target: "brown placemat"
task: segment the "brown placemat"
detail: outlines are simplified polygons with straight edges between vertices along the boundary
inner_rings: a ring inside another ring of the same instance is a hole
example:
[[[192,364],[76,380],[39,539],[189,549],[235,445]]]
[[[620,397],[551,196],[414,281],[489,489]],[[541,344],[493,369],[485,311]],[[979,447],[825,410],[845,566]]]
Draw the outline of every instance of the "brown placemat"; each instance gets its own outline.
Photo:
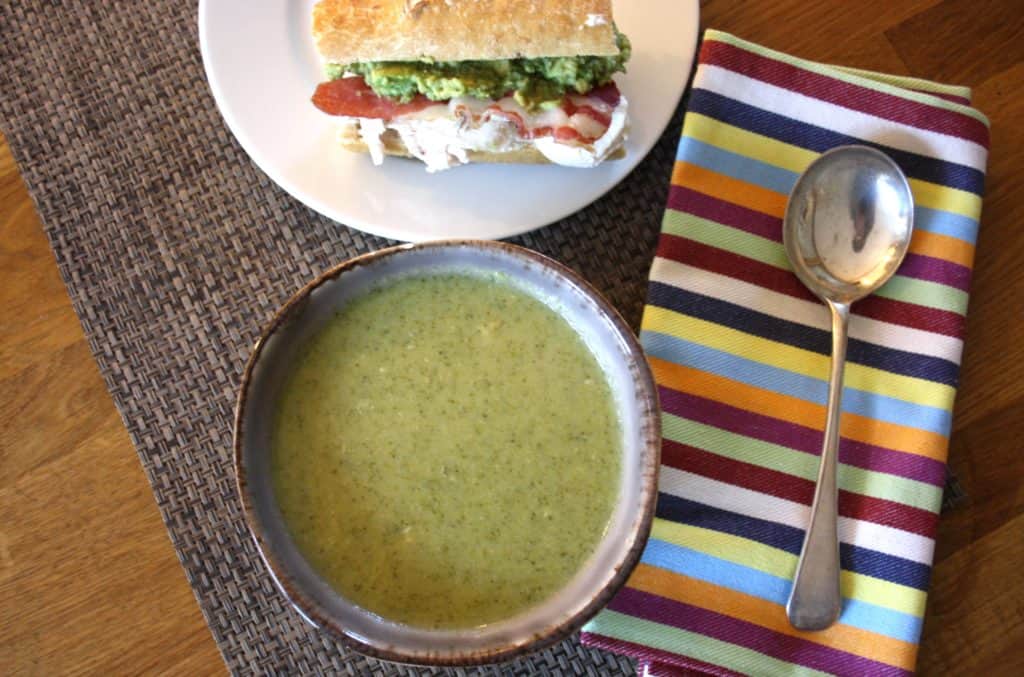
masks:
[[[231,460],[231,418],[239,375],[259,329],[283,301],[317,273],[351,256],[391,244],[326,220],[294,200],[256,169],[225,127],[207,87],[197,45],[195,1],[99,2],[0,2],[0,122],[39,212],[69,292],[101,370],[147,472],[176,551],[229,668],[238,673],[322,672],[400,674],[412,671],[358,656],[304,623],[274,587],[249,538],[235,494]],[[637,325],[681,121],[681,110],[651,156],[617,189],[581,213],[515,241],[564,261],[587,277]],[[506,674],[549,673],[594,674],[634,672],[632,661],[568,642],[500,668]]]

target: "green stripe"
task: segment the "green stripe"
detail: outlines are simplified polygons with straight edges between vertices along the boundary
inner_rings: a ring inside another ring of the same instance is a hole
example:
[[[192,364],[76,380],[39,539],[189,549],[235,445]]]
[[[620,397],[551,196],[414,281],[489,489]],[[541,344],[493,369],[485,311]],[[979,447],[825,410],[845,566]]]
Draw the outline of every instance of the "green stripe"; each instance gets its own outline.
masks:
[[[813,481],[817,476],[820,459],[816,456],[686,419],[667,413],[662,413],[662,434],[667,439],[735,460]],[[838,480],[840,489],[858,494],[891,501],[935,513],[941,505],[942,489],[924,482],[868,470],[840,463],[838,467]]]
[[[584,631],[604,635],[618,640],[636,643],[683,656],[690,656],[704,662],[709,662],[740,673],[769,676],[814,675],[823,675],[827,674],[800,665],[779,660],[762,653],[734,644],[666,625],[605,609],[585,627]]]
[[[663,228],[665,232],[738,254],[784,270],[792,270],[783,246],[775,242],[733,227],[670,208],[664,213]]]
[[[936,282],[903,276],[896,275],[874,293],[879,296],[896,300],[910,300],[910,302],[942,309],[961,315],[966,315],[968,300],[967,292]]]
[[[967,115],[980,121],[990,127],[989,119],[977,109],[927,94],[916,92],[891,84],[893,76],[878,73],[864,72],[857,74],[848,69],[806,60],[751,43],[724,32],[708,29],[705,33],[704,39],[721,41],[759,54],[763,56],[787,63],[804,69],[846,82],[889,94],[905,99]],[[946,86],[936,83],[929,83],[930,87],[937,91],[946,91]],[[951,88],[954,93],[959,94],[964,90],[957,88]],[[871,77],[866,77],[863,73],[871,73]]]
[[[782,244],[736,228],[670,208],[665,211],[662,225],[665,232],[721,249],[785,270],[792,270]],[[891,299],[965,315],[969,296],[961,290],[934,282],[900,275],[896,275],[875,293],[880,296]]]

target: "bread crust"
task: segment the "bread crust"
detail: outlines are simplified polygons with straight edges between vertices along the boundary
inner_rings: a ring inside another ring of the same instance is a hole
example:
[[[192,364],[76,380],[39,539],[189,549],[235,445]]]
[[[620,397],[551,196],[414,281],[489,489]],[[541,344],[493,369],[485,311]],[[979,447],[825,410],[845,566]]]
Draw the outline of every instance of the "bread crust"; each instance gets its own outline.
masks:
[[[470,151],[466,154],[472,163],[526,164],[552,164],[550,160],[534,147],[527,147],[518,150],[500,153],[480,151]],[[368,153],[369,149],[360,136],[357,124],[344,126],[340,131],[338,138],[342,147],[350,152]],[[381,136],[385,154],[389,156],[413,158],[398,133],[392,129],[387,129]],[[608,155],[606,160],[617,160],[625,157],[625,149],[620,147]]]
[[[319,52],[327,62],[344,64],[356,62],[431,59],[442,61],[487,60],[523,57],[598,55],[615,55],[619,53],[613,28],[611,0],[322,0],[314,6],[312,33]]]

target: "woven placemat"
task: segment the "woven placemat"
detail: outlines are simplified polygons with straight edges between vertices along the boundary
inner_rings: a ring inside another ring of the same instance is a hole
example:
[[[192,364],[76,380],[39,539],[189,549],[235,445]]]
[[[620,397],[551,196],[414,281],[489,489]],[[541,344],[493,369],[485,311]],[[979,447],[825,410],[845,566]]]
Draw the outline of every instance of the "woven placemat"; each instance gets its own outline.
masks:
[[[235,493],[231,465],[231,418],[239,376],[258,331],[282,302],[319,272],[351,256],[392,244],[331,222],[296,202],[256,169],[225,127],[207,87],[199,54],[194,2],[155,0],[144,2],[0,2],[0,122],[39,212],[69,292],[104,377],[141,458],[178,555],[228,666],[238,673],[331,672],[354,674],[404,674],[412,671],[358,656],[307,625],[275,589],[249,538]],[[618,189],[581,213],[515,241],[565,262],[591,280],[637,326],[681,121],[681,110],[651,156]],[[505,674],[552,673],[584,674],[633,673],[632,661],[568,642],[499,668]]]
[[[0,2],[0,123],[37,207],[71,297],[101,371],[140,456],[176,550],[226,663],[236,673],[421,674],[354,654],[306,624],[275,589],[248,536],[235,494],[231,464],[231,417],[239,376],[259,329],[283,301],[316,274],[346,258],[393,243],[335,224],[297,203],[254,167],[223,124],[205,82],[197,43],[195,3],[160,0],[145,2]],[[653,152],[618,188],[580,213],[514,241],[559,259],[593,282],[637,326],[681,122],[681,107]],[[487,671],[505,674],[601,674],[634,672],[633,662],[568,640],[538,654]],[[947,505],[963,493],[947,490]]]

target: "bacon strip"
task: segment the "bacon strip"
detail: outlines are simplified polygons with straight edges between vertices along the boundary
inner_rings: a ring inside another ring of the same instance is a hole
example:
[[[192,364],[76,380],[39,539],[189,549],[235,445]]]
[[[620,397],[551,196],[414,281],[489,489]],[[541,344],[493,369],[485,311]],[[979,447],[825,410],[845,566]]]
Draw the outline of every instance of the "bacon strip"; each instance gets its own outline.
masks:
[[[594,89],[587,93],[587,97],[595,97],[603,101],[613,108],[617,106],[621,99],[621,94],[614,81],[600,87]]]
[[[330,115],[369,118],[390,119],[403,115],[420,111],[439,102],[432,101],[419,94],[410,103],[400,103],[378,96],[366,83],[363,77],[345,77],[319,84],[312,98],[313,104],[322,111]]]

